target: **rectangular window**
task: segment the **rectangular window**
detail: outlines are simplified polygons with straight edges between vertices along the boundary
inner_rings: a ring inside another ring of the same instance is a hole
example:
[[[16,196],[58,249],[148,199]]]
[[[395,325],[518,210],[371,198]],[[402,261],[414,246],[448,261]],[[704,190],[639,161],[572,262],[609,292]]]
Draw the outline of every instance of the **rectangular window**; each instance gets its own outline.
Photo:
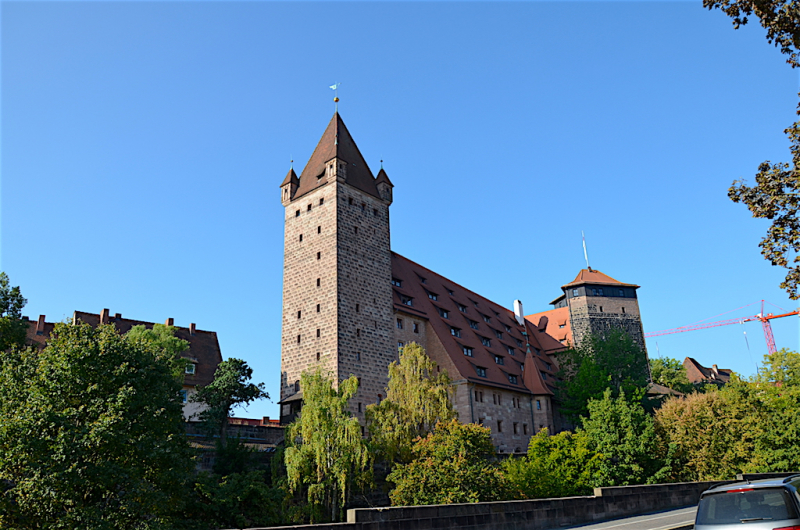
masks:
[[[593,288],[591,289],[592,293],[593,296],[597,296],[597,289]]]
[[[478,322],[471,320],[469,320],[469,322],[470,328],[475,329],[479,329],[479,325]]]
[[[320,287],[321,283],[321,279],[319,278],[317,278],[316,282],[316,286],[319,287]]]
[[[362,404],[360,401],[358,404],[358,412],[362,412]]]
[[[428,292],[427,293],[429,299],[436,301],[438,300],[438,295],[434,293]]]
[[[536,410],[541,410],[541,404],[540,400],[536,400]]]
[[[547,378],[547,374],[544,372],[540,372],[543,379],[546,380]]]
[[[321,353],[319,352],[317,352],[316,355],[316,359],[319,363],[321,357]]]
[[[316,307],[316,312],[319,313],[320,311],[320,304],[317,304]]]
[[[603,290],[602,288],[599,288],[598,291],[599,296],[603,296],[604,295]]]
[[[495,330],[495,334],[498,339],[502,339],[503,337],[503,333]]]
[[[502,432],[502,420],[497,420],[497,431],[498,433]]]
[[[401,296],[400,299],[402,304],[405,305],[409,306],[413,306],[413,298],[405,296]]]
[[[515,339],[515,341],[518,347],[523,347],[522,342],[521,340],[517,339]]]
[[[397,329],[403,329],[403,323],[402,319],[397,319],[396,323]]]
[[[494,359],[496,364],[500,365],[504,365],[504,359],[502,356],[496,355],[495,354]]]
[[[497,405],[497,396],[496,394],[492,394],[493,400],[493,404]]]
[[[392,278],[392,285],[398,287],[402,287],[402,280],[396,279],[397,278]]]
[[[300,344],[301,340],[301,335],[298,335],[297,338],[297,343]]]
[[[559,324],[559,329],[561,329],[565,328],[565,324]]]
[[[373,209],[373,214],[374,216],[378,216],[378,209]]]
[[[356,360],[360,361],[361,359],[361,352],[357,352],[356,355]]]
[[[321,258],[321,252],[317,252],[317,260],[320,260]]]
[[[318,328],[317,327],[316,333],[316,337],[319,338],[321,334],[321,330]]]
[[[360,337],[360,329],[357,329],[356,331],[357,333],[356,332],[357,337]]]
[[[449,312],[441,308],[437,308],[439,313],[442,318],[449,319]]]
[[[527,424],[524,424],[523,422],[523,435],[527,435],[528,433],[528,431]]]
[[[303,234],[300,234],[299,237],[299,242],[302,242],[303,240]]]
[[[621,308],[623,315],[625,312],[625,307],[623,307]]]
[[[319,205],[323,205],[324,203],[324,198],[320,198],[319,203]]]
[[[603,306],[599,306],[599,312],[603,312]]]
[[[513,434],[517,435],[518,433],[518,424],[519,423],[515,422],[513,424]]]
[[[398,341],[398,350],[402,349],[404,347],[404,343],[402,341]]]
[[[459,311],[463,312],[461,313],[465,313],[467,312],[467,308],[466,306],[459,303],[460,304],[457,304]]]
[[[618,292],[620,297],[624,297],[625,296],[624,291],[623,289],[619,289],[619,291]]]
[[[461,338],[461,329],[459,328],[451,327],[450,330],[452,336]]]
[[[509,382],[513,384],[517,384],[518,380],[517,376],[509,374],[508,376]]]
[[[321,234],[321,226],[318,226],[318,234]]]
[[[348,197],[348,204],[351,205],[353,204],[353,199],[352,197]]]
[[[476,374],[482,377],[487,377],[487,375],[486,368],[482,367],[476,367]]]
[[[296,217],[299,217],[300,216],[300,212],[299,208],[296,212]]]
[[[579,294],[579,293],[578,289],[573,289],[573,291],[572,292],[574,297],[578,296]]]
[[[356,304],[355,308],[356,312],[360,312],[360,305],[358,304]]]
[[[194,375],[195,373],[196,367],[194,363],[190,363],[185,365],[185,374],[190,375]]]
[[[419,275],[417,275],[421,283],[426,284],[427,282],[426,278],[423,277]]]
[[[481,338],[481,342],[484,346],[489,347],[491,347],[491,340],[485,337],[479,337]]]
[[[474,351],[473,348],[465,346],[462,346],[462,350],[465,356],[473,357],[474,355],[473,356]]]
[[[454,296],[454,291],[448,288],[446,288],[447,291],[450,296]]]
[[[509,355],[513,356],[515,355],[515,351],[513,347],[507,346],[507,351]]]
[[[509,326],[505,324],[504,325],[505,331],[510,333],[512,330],[513,329]]]
[[[413,324],[413,332],[415,333],[419,333],[419,323],[415,322]]]
[[[188,401],[188,391],[186,390],[181,390],[180,393],[182,402],[185,403]]]
[[[354,234],[357,235],[358,233],[358,227],[354,227]]]
[[[482,315],[483,319],[486,323],[490,323],[491,322],[491,318],[485,315]]]

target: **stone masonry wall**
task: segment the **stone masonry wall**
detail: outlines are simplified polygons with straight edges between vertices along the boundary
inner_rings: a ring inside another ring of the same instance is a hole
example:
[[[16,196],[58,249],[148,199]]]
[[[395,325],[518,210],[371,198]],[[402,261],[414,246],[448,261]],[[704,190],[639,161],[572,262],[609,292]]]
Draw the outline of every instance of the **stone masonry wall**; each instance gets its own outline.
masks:
[[[578,345],[587,335],[601,333],[616,328],[625,330],[642,349],[646,351],[643,331],[637,298],[630,298],[591,296],[582,296],[569,299],[570,322],[573,339]]]
[[[367,405],[385,397],[389,364],[397,359],[397,346],[394,334],[395,324],[391,283],[391,266],[389,205],[383,201],[339,181],[335,206],[337,211],[336,223],[338,256],[337,266],[338,356],[337,374],[340,380],[354,375],[360,378],[358,395],[350,401],[351,411],[364,423],[363,410]]]

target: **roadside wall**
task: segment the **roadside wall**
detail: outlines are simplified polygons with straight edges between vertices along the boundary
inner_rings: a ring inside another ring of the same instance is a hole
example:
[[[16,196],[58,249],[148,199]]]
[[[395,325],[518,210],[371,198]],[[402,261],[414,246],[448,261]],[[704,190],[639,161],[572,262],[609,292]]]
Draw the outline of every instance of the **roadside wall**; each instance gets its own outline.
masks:
[[[418,530],[441,529],[496,530],[547,530],[693,505],[697,503],[702,492],[714,485],[733,481],[663,484],[655,485],[597,488],[592,496],[444,505],[355,509],[348,510],[348,523],[278,527],[283,529],[324,530]]]

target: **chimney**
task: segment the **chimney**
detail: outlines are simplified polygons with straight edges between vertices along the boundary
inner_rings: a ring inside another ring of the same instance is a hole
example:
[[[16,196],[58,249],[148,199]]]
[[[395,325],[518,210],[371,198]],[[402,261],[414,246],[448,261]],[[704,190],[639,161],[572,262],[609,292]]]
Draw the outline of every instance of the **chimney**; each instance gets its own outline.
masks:
[[[196,325],[195,323],[191,323],[190,326],[189,331],[190,329],[190,335],[194,336],[195,334],[196,329]]]
[[[262,419],[262,424],[267,425],[265,424],[269,424],[270,420],[270,417],[268,416],[264,416]]]
[[[712,368],[715,374],[719,374],[718,367],[716,364],[712,364]]]
[[[100,324],[108,324],[109,322],[109,309],[105,308],[104,308],[100,314]]]
[[[115,321],[117,321],[121,320],[122,315],[120,313],[116,313],[114,317]]]
[[[522,303],[520,300],[515,300],[513,305],[514,307],[514,312],[516,320],[520,326],[524,326],[524,316],[523,312]]]
[[[45,317],[45,315],[40,315],[37,322],[36,329],[36,334],[38,335],[42,335],[44,331]]]
[[[174,318],[167,318],[165,324],[167,326],[174,326]]]

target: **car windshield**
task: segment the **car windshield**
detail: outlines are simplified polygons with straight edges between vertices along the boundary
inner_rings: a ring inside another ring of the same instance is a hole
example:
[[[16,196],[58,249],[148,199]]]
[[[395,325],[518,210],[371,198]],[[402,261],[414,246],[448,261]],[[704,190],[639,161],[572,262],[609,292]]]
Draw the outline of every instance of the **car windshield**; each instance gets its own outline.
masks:
[[[744,487],[738,489],[708,494],[703,497],[699,504],[696,525],[705,525],[743,523],[770,520],[777,520],[796,519],[797,515],[787,492],[784,488],[752,488]]]

